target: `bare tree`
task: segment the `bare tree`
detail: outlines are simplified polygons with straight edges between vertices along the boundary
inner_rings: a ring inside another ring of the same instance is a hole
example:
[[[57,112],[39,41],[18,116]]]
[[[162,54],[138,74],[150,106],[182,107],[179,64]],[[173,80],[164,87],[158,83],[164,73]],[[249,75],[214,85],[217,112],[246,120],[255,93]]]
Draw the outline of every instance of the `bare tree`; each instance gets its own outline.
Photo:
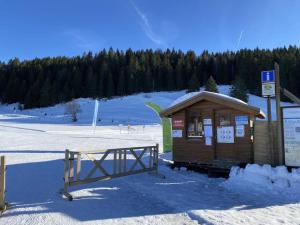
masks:
[[[65,113],[66,115],[70,115],[72,119],[72,122],[76,122],[78,120],[77,115],[77,114],[82,111],[81,110],[80,105],[74,100],[70,101],[72,102],[67,103],[65,109]]]

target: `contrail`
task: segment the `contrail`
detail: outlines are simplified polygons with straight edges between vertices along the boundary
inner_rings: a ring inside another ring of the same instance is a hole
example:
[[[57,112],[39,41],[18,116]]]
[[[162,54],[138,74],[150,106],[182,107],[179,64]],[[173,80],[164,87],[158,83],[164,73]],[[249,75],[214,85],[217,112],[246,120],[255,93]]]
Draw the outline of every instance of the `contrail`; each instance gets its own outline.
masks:
[[[237,43],[236,50],[240,49],[239,48],[240,43],[244,32],[244,30],[241,30],[239,38]]]
[[[164,41],[156,34],[154,32],[152,29],[147,17],[138,7],[134,2],[133,0],[130,0],[130,2],[133,7],[135,11],[142,21],[142,27],[146,35],[150,40],[159,45],[165,45]]]

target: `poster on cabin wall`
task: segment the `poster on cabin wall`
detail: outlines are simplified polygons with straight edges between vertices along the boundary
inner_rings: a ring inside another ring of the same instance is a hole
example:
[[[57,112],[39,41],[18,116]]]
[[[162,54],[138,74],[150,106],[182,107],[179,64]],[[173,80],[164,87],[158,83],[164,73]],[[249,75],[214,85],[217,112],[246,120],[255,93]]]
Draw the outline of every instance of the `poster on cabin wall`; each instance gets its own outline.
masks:
[[[205,125],[204,128],[204,136],[207,137],[212,137],[213,135],[213,130],[211,125]]]
[[[249,120],[248,116],[244,115],[239,115],[241,116],[235,116],[235,124],[238,125],[248,125],[248,120]]]
[[[203,120],[203,124],[206,125],[212,125],[212,119],[208,118],[204,119]]]
[[[205,145],[210,146],[212,145],[212,137],[205,137]]]
[[[234,143],[234,127],[232,126],[219,126],[221,127],[217,127],[217,143]]]
[[[173,117],[172,122],[172,127],[175,128],[184,128],[184,124],[185,126],[184,121],[183,119],[174,119]]]
[[[175,138],[182,138],[182,130],[172,130],[172,137]]]
[[[285,165],[290,166],[300,166],[300,107],[292,107],[290,108],[283,108],[283,129],[284,145],[285,161]]]
[[[235,133],[236,137],[244,137],[245,135],[245,129],[244,125],[236,125],[236,128]]]

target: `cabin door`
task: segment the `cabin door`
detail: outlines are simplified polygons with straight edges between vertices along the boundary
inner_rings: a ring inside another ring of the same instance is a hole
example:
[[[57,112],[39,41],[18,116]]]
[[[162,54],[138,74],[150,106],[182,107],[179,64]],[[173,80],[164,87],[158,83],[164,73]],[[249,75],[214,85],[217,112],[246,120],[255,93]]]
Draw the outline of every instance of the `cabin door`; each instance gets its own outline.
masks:
[[[234,116],[230,110],[216,110],[215,113],[215,158],[216,160],[227,161],[236,161],[237,159],[236,154],[237,150],[235,148],[234,121]]]

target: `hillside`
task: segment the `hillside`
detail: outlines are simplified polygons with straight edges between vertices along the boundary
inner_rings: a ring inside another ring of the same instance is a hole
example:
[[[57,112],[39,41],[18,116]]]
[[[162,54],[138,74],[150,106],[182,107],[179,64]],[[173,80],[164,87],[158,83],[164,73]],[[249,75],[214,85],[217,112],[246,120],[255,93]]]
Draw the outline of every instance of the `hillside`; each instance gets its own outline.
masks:
[[[101,101],[99,111],[98,117],[100,120],[96,125],[117,125],[121,124],[125,125],[158,124],[160,121],[156,114],[151,111],[148,107],[145,107],[145,102],[153,102],[159,105],[163,108],[170,106],[175,101],[179,98],[185,95],[185,91],[179,91],[175,92],[162,92],[144,93],[117,98],[115,98],[105,101]],[[52,123],[57,124],[71,123],[69,118],[64,114],[65,104],[59,104],[52,107],[40,108],[24,110],[23,111],[17,110],[17,104],[12,104],[8,105],[0,105],[0,121],[9,121],[29,123]],[[81,98],[76,100],[80,104],[82,111],[79,115],[79,120],[75,124],[91,124],[94,110],[94,100],[89,98]],[[267,99],[249,94],[249,104],[260,108],[265,114],[267,113],[266,106],[266,100]],[[230,90],[230,85],[219,85],[219,92],[228,95]],[[272,115],[274,120],[276,118],[275,105],[275,99],[272,99]],[[291,103],[282,102],[282,105],[291,105]]]
[[[187,89],[194,92],[198,87],[206,84],[211,75],[218,84],[226,85],[231,84],[239,79],[244,82],[251,94],[260,94],[261,71],[274,69],[274,62],[278,62],[280,68],[281,86],[289,90],[299,97],[300,93],[299,87],[300,83],[299,75],[300,49],[294,45],[270,50],[262,49],[244,49],[234,52],[229,51],[212,53],[205,50],[200,54],[190,50],[186,52],[174,49],[158,50],[145,49],[135,51],[131,49],[124,51],[115,50],[111,48],[108,51],[104,49],[95,54],[91,52],[75,57],[55,57],[39,58],[21,61],[16,58],[5,63],[0,61],[0,102],[10,104],[18,101],[26,108],[46,107],[79,98],[109,98],[117,96],[127,96],[136,93],[162,91],[175,91]]]

